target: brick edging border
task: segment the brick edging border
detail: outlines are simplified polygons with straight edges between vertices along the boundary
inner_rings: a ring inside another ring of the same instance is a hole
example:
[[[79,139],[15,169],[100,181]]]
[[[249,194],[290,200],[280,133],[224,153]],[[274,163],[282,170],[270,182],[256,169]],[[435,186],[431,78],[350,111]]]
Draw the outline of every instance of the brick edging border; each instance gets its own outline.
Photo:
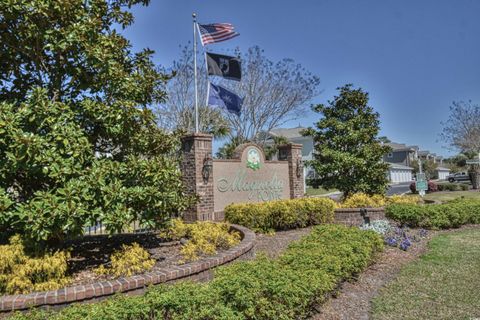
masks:
[[[61,305],[91,299],[97,299],[117,293],[144,289],[146,286],[170,282],[182,279],[194,278],[194,276],[213,268],[232,261],[247,254],[253,249],[255,240],[255,233],[248,229],[242,226],[232,224],[231,227],[235,230],[241,233],[242,237],[241,243],[230,249],[216,255],[182,265],[166,267],[153,272],[146,273],[129,277],[124,277],[108,281],[97,282],[92,284],[72,286],[56,290],[15,295],[8,295],[0,297],[0,312],[6,312],[27,309],[33,307]]]

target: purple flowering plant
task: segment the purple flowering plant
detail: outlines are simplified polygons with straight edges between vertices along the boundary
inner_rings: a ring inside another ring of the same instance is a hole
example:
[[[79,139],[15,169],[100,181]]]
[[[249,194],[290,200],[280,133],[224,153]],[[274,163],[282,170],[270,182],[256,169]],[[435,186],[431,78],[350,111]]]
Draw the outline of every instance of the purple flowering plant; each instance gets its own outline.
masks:
[[[378,220],[371,224],[361,226],[360,228],[366,230],[372,230],[384,236],[384,240],[386,245],[399,248],[402,250],[407,251],[411,247],[414,242],[418,242],[422,238],[426,237],[428,233],[425,229],[413,230],[407,227],[395,227],[391,226],[390,222],[386,220]]]

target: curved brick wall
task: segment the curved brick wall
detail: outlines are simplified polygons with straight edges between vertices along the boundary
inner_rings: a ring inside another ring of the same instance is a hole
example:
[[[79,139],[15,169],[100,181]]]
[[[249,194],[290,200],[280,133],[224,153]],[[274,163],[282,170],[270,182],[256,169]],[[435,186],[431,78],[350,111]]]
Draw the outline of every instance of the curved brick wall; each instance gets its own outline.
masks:
[[[240,258],[246,258],[252,256],[254,253],[253,249],[255,240],[255,234],[247,228],[237,225],[231,227],[242,234],[242,240],[240,244],[222,253],[193,262],[178,266],[167,267],[156,271],[139,275],[85,285],[80,285],[63,288],[57,290],[27,294],[2,296],[0,299],[0,311],[10,311],[26,309],[31,307],[63,305],[74,302],[95,299],[101,299],[113,294],[121,292],[138,293],[144,292],[147,286],[152,285],[189,279],[190,280],[198,281],[210,279],[212,275],[211,269]]]

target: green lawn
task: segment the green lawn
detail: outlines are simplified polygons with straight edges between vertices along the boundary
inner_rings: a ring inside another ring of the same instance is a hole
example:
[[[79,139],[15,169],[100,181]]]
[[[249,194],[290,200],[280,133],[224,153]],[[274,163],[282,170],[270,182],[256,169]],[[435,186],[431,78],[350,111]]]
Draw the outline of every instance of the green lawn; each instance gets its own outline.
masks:
[[[401,272],[397,279],[390,283],[373,302],[372,319],[467,319],[472,320],[480,317],[480,228],[439,235],[433,238],[429,245],[429,251],[417,261],[406,266]]]
[[[307,187],[306,190],[306,195],[309,196],[313,196],[322,195],[337,191],[336,189],[328,190],[321,187],[320,187],[317,189],[311,187]]]
[[[480,199],[480,192],[472,191],[444,191],[440,192],[436,192],[425,195],[424,199],[431,200],[446,201],[451,200],[462,197],[469,198]]]

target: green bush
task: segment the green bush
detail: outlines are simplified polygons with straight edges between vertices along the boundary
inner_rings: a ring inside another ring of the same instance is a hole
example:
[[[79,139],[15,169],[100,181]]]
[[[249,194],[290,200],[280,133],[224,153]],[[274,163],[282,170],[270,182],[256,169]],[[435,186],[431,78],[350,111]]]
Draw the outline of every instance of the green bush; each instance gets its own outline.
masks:
[[[129,297],[121,296],[94,304],[85,304],[68,307],[57,313],[35,310],[26,314],[16,314],[13,319],[80,319],[84,320],[97,319],[193,319],[303,319],[309,316],[313,306],[323,301],[329,292],[335,289],[339,282],[352,278],[374,260],[375,254],[383,249],[383,242],[380,236],[371,231],[363,231],[355,227],[348,227],[337,225],[323,225],[315,227],[309,235],[294,243],[277,259],[270,259],[262,256],[252,261],[244,261],[218,268],[212,281],[205,284],[187,282],[171,285],[164,285],[152,288],[145,295],[138,297]]]
[[[471,187],[467,184],[461,183],[463,184],[459,184],[462,191],[468,191],[470,188]]]
[[[471,223],[480,223],[480,200],[475,200],[461,199],[442,204],[417,205],[413,204],[392,204],[386,207],[386,216],[401,223],[413,227],[418,227],[438,229],[459,227],[464,224]]]
[[[327,198],[302,198],[304,199],[281,200],[259,203],[231,204],[225,208],[225,216],[226,220],[232,223],[242,225],[260,232],[271,232],[275,230],[284,230],[291,229],[324,223],[329,223],[333,222],[334,216],[335,202]]]
[[[170,226],[167,228],[160,234],[163,238],[175,240],[181,240],[181,238],[187,238],[188,240],[182,247],[180,251],[183,256],[184,261],[194,261],[199,259],[203,255],[212,255],[216,254],[218,249],[222,249],[226,250],[238,244],[241,240],[241,235],[236,231],[230,229],[230,225],[227,223],[219,223],[208,221],[197,221],[194,223],[187,223],[180,219],[172,219]]]
[[[465,191],[469,190],[470,186],[468,184],[462,183],[457,183],[459,184],[453,183],[445,183],[443,184],[438,184],[438,191]]]
[[[33,0],[25,3],[0,2],[2,32],[0,37],[2,45],[0,76],[0,235],[17,233],[36,241],[59,242],[65,238],[82,234],[84,226],[100,220],[108,232],[123,230],[137,220],[148,226],[160,226],[173,215],[180,213],[191,203],[186,196],[178,166],[178,136],[160,129],[155,114],[147,106],[162,102],[166,96],[164,89],[168,77],[153,64],[151,50],[134,51],[126,38],[112,30],[118,26],[125,28],[133,22],[131,6],[150,2],[139,0],[111,0],[107,5],[105,1],[89,1],[88,10],[74,1],[67,5],[51,2]]]

